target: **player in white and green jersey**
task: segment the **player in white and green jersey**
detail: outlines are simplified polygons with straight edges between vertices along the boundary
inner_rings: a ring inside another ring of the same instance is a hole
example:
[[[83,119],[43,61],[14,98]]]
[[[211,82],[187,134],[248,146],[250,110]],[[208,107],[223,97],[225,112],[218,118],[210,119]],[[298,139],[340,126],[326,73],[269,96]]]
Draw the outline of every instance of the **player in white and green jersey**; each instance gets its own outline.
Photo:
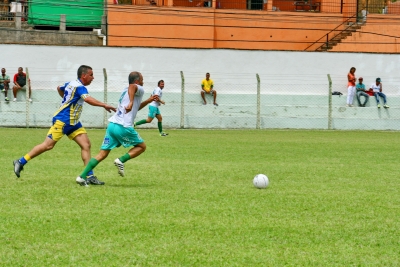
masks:
[[[153,90],[152,95],[154,96],[158,96],[158,100],[152,101],[149,106],[149,110],[148,117],[147,119],[143,119],[135,123],[135,127],[136,126],[147,123],[151,123],[155,116],[157,118],[158,122],[158,129],[161,137],[162,136],[167,136],[168,134],[164,132],[163,133],[162,124],[162,117],[159,108],[160,105],[163,104],[165,105],[165,102],[161,100],[162,96],[162,91],[164,87],[165,84],[163,80],[158,81],[158,87]]]
[[[140,72],[131,72],[128,78],[129,82],[129,86],[125,88],[121,94],[117,111],[109,120],[109,122],[100,152],[93,158],[91,158],[81,175],[76,178],[77,183],[83,186],[87,186],[87,182],[85,178],[89,172],[93,170],[99,163],[107,157],[111,150],[122,145],[124,147],[132,147],[126,154],[114,160],[114,165],[117,167],[119,175],[124,176],[124,163],[129,160],[138,156],[146,150],[146,146],[143,140],[133,127],[133,122],[138,111],[158,97],[156,96],[152,96],[148,99],[142,102],[143,94],[144,96],[143,77]]]

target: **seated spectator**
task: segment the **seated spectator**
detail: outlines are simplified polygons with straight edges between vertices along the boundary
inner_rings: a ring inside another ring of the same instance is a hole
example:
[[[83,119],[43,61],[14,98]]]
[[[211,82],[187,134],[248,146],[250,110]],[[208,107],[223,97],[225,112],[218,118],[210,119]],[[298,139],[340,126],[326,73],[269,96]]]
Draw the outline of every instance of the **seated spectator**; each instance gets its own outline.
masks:
[[[216,104],[216,99],[217,93],[215,89],[214,91],[213,85],[214,87],[213,81],[214,80],[210,79],[210,73],[206,73],[206,77],[207,78],[203,79],[201,86],[202,88],[201,95],[204,102],[203,104],[206,105],[207,103],[205,99],[205,94],[209,94],[213,95],[214,103],[212,103],[216,106],[218,106],[217,102]]]
[[[16,102],[17,100],[17,92],[22,89],[22,90],[26,90],[26,83],[27,85],[26,77],[26,73],[24,73],[22,67],[19,67],[18,69],[18,73],[15,73],[13,83],[14,81],[13,93],[14,97],[13,101]],[[32,102],[31,95],[31,91],[30,80],[28,81],[29,93],[29,102]]]
[[[365,106],[369,99],[369,95],[365,92],[367,92],[363,83],[363,78],[361,77],[357,80],[359,80],[359,82],[356,86],[356,95],[359,106],[364,107],[366,107]],[[363,104],[361,104],[361,96],[364,96],[365,99]]]
[[[379,98],[382,97],[384,102],[383,108],[389,108],[389,106],[387,104],[386,96],[383,92],[382,94],[382,87],[381,80],[380,78],[376,78],[376,83],[373,83],[370,88],[374,93],[375,99],[376,97],[377,107],[380,108],[380,102]]]
[[[9,100],[7,96],[8,90],[9,88],[10,78],[7,74],[6,76],[6,69],[4,68],[1,69],[0,82],[0,89],[5,95],[5,101],[8,102],[9,102]]]

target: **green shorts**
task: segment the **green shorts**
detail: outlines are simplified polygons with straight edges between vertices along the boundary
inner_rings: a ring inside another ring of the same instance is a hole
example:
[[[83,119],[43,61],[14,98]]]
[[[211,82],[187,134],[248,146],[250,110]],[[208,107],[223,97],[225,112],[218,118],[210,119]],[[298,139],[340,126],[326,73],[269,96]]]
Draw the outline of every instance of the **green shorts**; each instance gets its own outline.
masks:
[[[159,108],[154,106],[149,106],[149,110],[148,117],[153,118],[157,115],[160,115],[161,114]]]
[[[119,124],[114,123],[110,122],[107,128],[106,133],[100,150],[111,150],[122,145],[124,147],[128,147],[135,146],[144,142],[144,141],[136,131],[133,127],[125,127]]]

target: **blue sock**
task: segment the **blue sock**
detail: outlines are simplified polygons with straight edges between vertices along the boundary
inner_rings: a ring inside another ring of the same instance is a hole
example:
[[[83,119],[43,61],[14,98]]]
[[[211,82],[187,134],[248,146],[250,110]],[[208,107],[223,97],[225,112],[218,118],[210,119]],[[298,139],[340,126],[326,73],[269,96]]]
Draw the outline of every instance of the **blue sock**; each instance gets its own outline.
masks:
[[[87,177],[93,176],[94,174],[93,170],[92,170],[88,172]]]
[[[25,158],[23,157],[19,159],[19,162],[23,165],[25,165],[27,162]]]

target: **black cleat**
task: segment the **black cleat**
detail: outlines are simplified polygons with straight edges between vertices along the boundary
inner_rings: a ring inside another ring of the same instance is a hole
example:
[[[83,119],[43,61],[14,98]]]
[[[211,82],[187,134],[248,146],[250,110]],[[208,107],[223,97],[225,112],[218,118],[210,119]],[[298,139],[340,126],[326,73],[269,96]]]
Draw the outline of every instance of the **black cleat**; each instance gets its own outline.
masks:
[[[93,176],[88,177],[86,181],[87,181],[87,184],[98,185],[103,185],[106,183],[104,182],[103,182],[99,180],[98,180],[96,176],[92,175]]]
[[[14,160],[13,162],[14,168],[14,172],[19,179],[20,177],[20,173],[23,169],[23,165],[18,161],[20,160]]]

